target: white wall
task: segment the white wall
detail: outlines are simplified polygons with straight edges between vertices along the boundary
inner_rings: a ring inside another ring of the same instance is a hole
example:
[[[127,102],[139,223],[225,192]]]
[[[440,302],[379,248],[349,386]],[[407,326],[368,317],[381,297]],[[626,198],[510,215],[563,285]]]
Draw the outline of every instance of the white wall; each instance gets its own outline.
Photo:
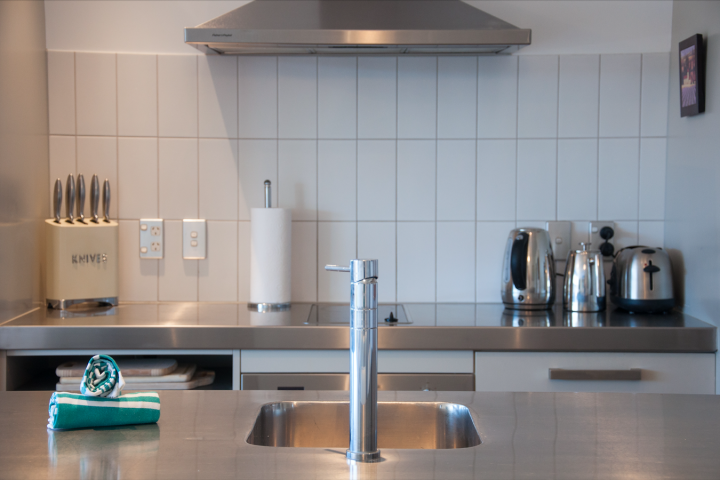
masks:
[[[670,86],[668,156],[667,162],[666,243],[672,257],[677,294],[685,312],[720,327],[720,254],[717,240],[720,235],[720,192],[717,187],[720,176],[720,87],[720,52],[717,41],[720,36],[720,2],[682,1],[674,2]],[[678,43],[697,33],[703,34],[707,41],[706,113],[691,117],[680,118]],[[716,371],[718,375],[717,389],[720,394],[720,355]]]
[[[471,0],[467,2],[519,27],[533,29],[533,44],[521,50],[519,54],[598,54],[668,52],[670,48],[670,33],[673,1],[665,0],[627,0],[569,1],[521,0],[486,1]],[[47,48],[53,50],[141,53],[198,53],[195,49],[183,43],[183,28],[197,25],[247,3],[241,0],[141,1],[122,1],[46,0]]]

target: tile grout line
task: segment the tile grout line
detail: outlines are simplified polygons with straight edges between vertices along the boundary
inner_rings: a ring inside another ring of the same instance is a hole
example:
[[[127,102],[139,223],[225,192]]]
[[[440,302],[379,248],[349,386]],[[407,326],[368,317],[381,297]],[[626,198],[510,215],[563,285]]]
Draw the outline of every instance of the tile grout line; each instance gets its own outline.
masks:
[[[480,57],[475,56],[476,65],[475,78],[476,82],[475,89],[475,108],[476,112],[475,119],[475,126],[474,130],[475,134],[475,184],[475,195],[474,208],[475,212],[474,219],[474,227],[473,231],[474,235],[473,268],[474,274],[473,278],[474,282],[474,288],[473,297],[475,302],[477,302],[478,272],[478,268],[477,264],[478,258],[477,252],[478,248],[478,195],[479,185],[478,152],[478,137],[479,115],[479,79]]]
[[[639,245],[640,241],[640,193],[641,171],[641,156],[642,144],[640,135],[642,134],[642,93],[643,71],[643,65],[644,55],[640,53],[640,70],[639,93],[639,99],[638,132],[638,144],[637,159],[638,163],[637,170],[638,176],[637,187],[636,212],[637,216],[636,231],[636,240]]]
[[[520,57],[516,57],[516,116],[515,149],[515,183],[514,187],[515,193],[514,197],[515,209],[515,229],[518,225],[518,168],[519,146],[519,95]]]
[[[434,211],[435,219],[435,270],[434,274],[435,280],[435,300],[437,303],[438,291],[438,227],[437,221],[438,219],[438,155],[438,139],[439,117],[438,113],[439,103],[439,57],[436,55],[436,93],[435,116],[435,137],[434,141],[435,145],[435,213]]]
[[[240,100],[239,87],[240,89],[239,74],[240,66],[239,57],[235,57],[236,69],[236,83],[235,87],[237,124],[236,126],[237,130],[238,140],[236,140],[237,162],[237,193],[236,204],[237,208],[236,231],[236,239],[235,250],[237,258],[236,259],[236,300],[240,302],[240,257],[241,257],[239,249],[240,243],[240,224],[239,220],[240,216],[240,208],[239,204],[240,194],[240,147],[239,143],[240,123]]]
[[[395,155],[395,226],[395,299],[398,300],[399,296],[399,284],[398,282],[399,274],[398,245],[399,241],[398,220],[398,175],[399,171],[398,150],[398,126],[399,116],[398,112],[399,104],[398,98],[399,90],[399,60],[396,56],[395,61],[395,72],[396,76],[395,95],[396,99],[395,104]]]
[[[315,80],[316,86],[316,109],[315,113],[316,117],[315,148],[315,155],[316,185],[315,187],[316,201],[315,213],[316,227],[316,301],[319,301],[320,294],[319,281],[321,272],[320,265],[319,241],[320,243],[319,221],[319,141],[318,137],[319,133],[319,62],[317,58],[314,59],[316,66],[316,76]]]
[[[355,200],[355,222],[356,244],[355,248],[356,258],[360,258],[359,251],[359,222],[358,224],[359,214],[359,154],[358,137],[359,133],[358,126],[359,120],[359,116],[358,112],[359,108],[359,96],[358,92],[359,74],[359,57],[355,57],[355,70],[356,68],[355,83],[356,118],[355,133],[356,138],[355,141]]]
[[[556,136],[555,140],[556,146],[555,167],[556,167],[555,204],[555,221],[558,221],[559,211],[559,127],[560,93],[560,80],[561,56],[558,55],[557,79],[556,104]]]
[[[200,111],[199,66],[199,56],[196,56],[195,60],[196,88],[196,127],[197,137],[196,141],[197,153],[196,155],[197,159],[197,216],[200,217],[200,116],[199,109]],[[196,301],[200,301],[200,260],[196,260]],[[206,219],[206,256],[209,256],[208,250],[207,232],[208,234],[208,222]]]
[[[600,165],[601,161],[600,152],[600,123],[601,113],[602,67],[602,55],[598,55],[598,87],[597,100],[598,104],[597,125],[597,136],[596,155],[597,159],[596,172],[596,220],[599,220],[600,194]],[[588,241],[590,240],[589,233],[588,235]]]
[[[156,152],[157,190],[157,218],[160,218],[160,165],[159,116],[159,55],[155,55],[156,69]],[[157,294],[158,302],[160,299],[160,264],[158,267],[158,275]],[[167,236],[163,227],[163,242],[166,243]],[[163,257],[165,257],[165,245],[163,245]],[[164,258],[161,261],[164,267]],[[165,224],[163,220],[164,228]]]

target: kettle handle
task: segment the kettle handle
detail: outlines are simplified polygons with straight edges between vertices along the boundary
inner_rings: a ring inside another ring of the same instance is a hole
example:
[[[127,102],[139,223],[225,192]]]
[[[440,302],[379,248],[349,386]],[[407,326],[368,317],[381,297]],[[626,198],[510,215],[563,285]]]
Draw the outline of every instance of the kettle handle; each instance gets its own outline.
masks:
[[[527,258],[529,239],[528,233],[524,232],[519,232],[515,238],[512,245],[510,263],[512,280],[514,287],[518,290],[525,290],[527,286],[526,282],[527,268]]]

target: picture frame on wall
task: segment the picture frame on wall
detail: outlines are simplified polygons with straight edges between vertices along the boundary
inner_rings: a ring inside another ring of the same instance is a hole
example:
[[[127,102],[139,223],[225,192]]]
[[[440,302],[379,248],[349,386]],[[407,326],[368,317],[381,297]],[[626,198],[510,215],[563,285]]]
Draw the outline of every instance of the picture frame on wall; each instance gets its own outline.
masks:
[[[681,110],[681,117],[693,116],[705,112],[705,60],[703,38],[701,34],[696,34],[679,43],[680,102]]]

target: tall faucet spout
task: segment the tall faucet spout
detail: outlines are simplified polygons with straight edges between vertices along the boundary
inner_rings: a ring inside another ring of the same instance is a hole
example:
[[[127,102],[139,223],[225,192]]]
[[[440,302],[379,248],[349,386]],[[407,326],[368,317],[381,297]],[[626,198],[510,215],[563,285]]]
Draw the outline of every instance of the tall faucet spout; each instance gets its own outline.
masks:
[[[355,259],[351,261],[350,267],[326,266],[326,270],[337,271],[349,271],[351,275],[350,304],[350,398],[349,413],[350,437],[349,448],[346,453],[347,459],[363,462],[372,462],[380,460],[380,452],[377,447],[377,282],[378,260]]]

